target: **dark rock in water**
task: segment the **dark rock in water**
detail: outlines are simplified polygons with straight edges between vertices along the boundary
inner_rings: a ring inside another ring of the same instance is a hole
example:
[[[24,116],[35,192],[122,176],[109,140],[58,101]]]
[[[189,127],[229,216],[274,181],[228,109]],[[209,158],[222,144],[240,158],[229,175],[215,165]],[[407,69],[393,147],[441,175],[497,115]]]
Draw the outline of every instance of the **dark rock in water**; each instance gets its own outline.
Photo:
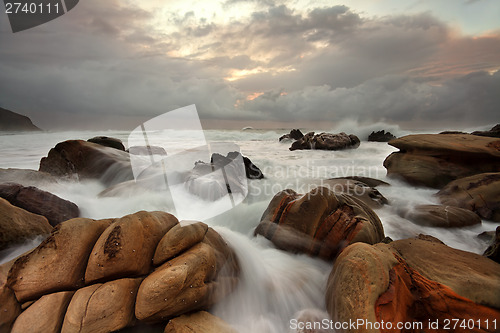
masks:
[[[242,156],[245,165],[245,169],[246,177],[249,179],[262,179],[265,177],[264,176],[261,170],[254,164],[252,162],[248,157]],[[238,152],[231,152],[226,156],[232,160],[233,160],[239,156],[240,155],[242,155]]]
[[[126,151],[134,155],[141,155],[145,156],[152,155],[158,155],[167,156],[167,153],[163,147],[155,146],[133,146],[126,150]]]
[[[31,213],[23,209],[10,204],[7,200],[0,198],[0,251],[27,240],[35,238],[36,236],[49,234],[52,228],[45,217]]]
[[[117,149],[123,151],[125,151],[125,147],[120,139],[104,136],[99,136],[86,140],[89,142],[95,143],[100,145]]]
[[[450,182],[456,179],[486,172],[500,172],[500,141],[493,138],[482,137],[466,134],[423,134],[419,135],[410,135],[393,140],[388,143],[401,151],[390,154],[384,161],[384,166],[387,170],[388,175],[400,177],[413,185],[441,188]]]
[[[14,183],[6,183],[4,184],[0,184],[0,197],[8,200],[11,204],[24,209],[32,213],[46,217],[50,224],[54,226],[66,220],[80,216],[79,215],[79,209],[77,205],[50,193],[31,186],[27,187]]]
[[[369,207],[359,200],[347,195],[337,194],[325,187],[318,187],[303,195],[299,194],[292,190],[286,190],[278,193],[271,201],[255,231],[256,235],[261,235],[272,241],[278,248],[292,252],[300,252],[332,261],[338,253],[347,245],[357,242],[362,242],[373,244],[381,241],[384,237],[383,227],[378,217]]]
[[[384,186],[390,186],[390,184],[384,181],[377,179],[368,177],[358,176],[347,176],[345,177],[329,178],[333,180],[338,179],[349,179],[361,182],[371,187]]]
[[[491,130],[487,131],[477,131],[470,133],[473,135],[481,136],[492,137],[500,138],[500,124],[496,124]]]
[[[375,132],[374,130],[370,135],[369,134],[368,141],[377,142],[388,142],[393,139],[396,139],[396,136],[389,132],[385,132],[385,130]]]
[[[352,134],[348,135],[344,133],[335,134],[327,133],[314,134],[314,132],[309,132],[302,138],[294,142],[290,148],[291,151],[296,150],[307,150],[311,149],[326,150],[332,150],[353,149],[359,147],[360,141],[358,137]]]
[[[500,263],[500,226],[496,228],[496,230],[495,235],[490,246],[487,248],[483,254],[485,256],[493,260],[498,263]]]
[[[21,115],[11,111],[1,108],[0,109],[0,131],[41,131],[41,129],[34,125],[31,120],[27,116]]]
[[[437,196],[443,205],[449,205],[459,207],[473,211],[481,217],[485,219],[500,222],[500,173],[484,173],[455,180],[451,182],[438,192]]]
[[[401,216],[419,225],[438,227],[445,228],[461,227],[481,224],[481,220],[479,216],[473,212],[459,207],[439,205],[418,205],[413,209],[404,212],[400,212]]]
[[[57,144],[56,146],[49,151],[48,156],[41,159],[39,170],[50,173],[55,176],[72,177],[76,176],[80,179],[99,179],[106,185],[110,186],[121,182],[134,179],[130,161],[130,157],[128,153],[112,148],[106,147],[90,142],[79,140],[69,140]]]
[[[358,243],[349,246],[337,257],[327,283],[326,298],[326,307],[333,322],[354,322],[360,318],[369,323],[391,323],[395,328],[397,322],[412,323],[423,322],[423,329],[414,330],[420,332],[428,332],[435,331],[426,327],[427,323],[451,321],[460,318],[476,322],[495,321],[500,319],[500,264],[477,254],[454,249],[432,239],[420,237],[417,239],[407,239],[394,241],[388,244],[381,243],[373,245]],[[470,330],[457,328],[456,332]],[[372,330],[360,330],[367,333]]]
[[[290,132],[290,133],[284,135],[279,138],[279,140],[280,142],[284,140],[298,140],[302,138],[304,136],[300,129],[292,129]]]

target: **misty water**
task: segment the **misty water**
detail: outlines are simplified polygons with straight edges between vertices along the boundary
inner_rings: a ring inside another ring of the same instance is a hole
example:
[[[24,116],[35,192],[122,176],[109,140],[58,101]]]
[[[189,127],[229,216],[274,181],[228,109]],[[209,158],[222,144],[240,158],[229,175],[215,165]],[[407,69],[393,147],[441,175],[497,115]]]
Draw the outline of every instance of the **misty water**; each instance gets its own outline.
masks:
[[[279,191],[290,188],[302,193],[309,190],[322,179],[355,175],[376,178],[387,182],[391,185],[376,188],[388,199],[389,204],[375,211],[383,223],[385,234],[395,240],[413,237],[421,233],[431,235],[438,238],[451,247],[482,254],[488,244],[476,237],[482,232],[494,230],[496,224],[485,221],[477,226],[447,229],[419,226],[399,216],[398,212],[422,204],[437,204],[436,190],[412,187],[403,182],[386,177],[386,171],[382,164],[385,158],[396,149],[385,143],[363,141],[358,149],[339,151],[288,151],[289,143],[279,143],[278,139],[286,130],[265,131],[261,130],[207,130],[204,135],[208,142],[230,142],[238,145],[241,152],[263,171],[265,180],[248,180],[249,195],[233,208],[218,215],[221,210],[216,202],[210,205],[215,212],[210,212],[199,198],[186,195],[185,200],[191,200],[191,216],[176,215],[180,219],[198,219],[208,224],[221,234],[236,252],[241,266],[241,276],[237,289],[225,299],[212,308],[211,312],[225,320],[242,332],[289,332],[290,320],[304,315],[321,320],[328,317],[325,307],[325,297],[326,283],[333,264],[305,255],[295,255],[276,249],[271,242],[260,236],[255,237],[253,232],[272,197]],[[73,181],[59,181],[55,184],[40,184],[39,187],[77,204],[83,217],[97,219],[121,216],[143,210],[171,210],[162,192],[152,191],[116,192],[114,197],[102,197],[98,195],[107,187],[98,181]],[[0,135],[0,168],[13,168],[38,169],[40,160],[59,142],[70,139],[88,139],[95,136],[104,135],[119,138],[127,145],[129,133],[124,131],[79,132],[47,132]],[[36,239],[23,245],[0,253],[0,263],[5,262],[37,245],[42,239]],[[181,151],[190,147],[188,132],[167,144]],[[362,128],[354,127],[345,131],[357,135],[363,140],[378,124]],[[385,126],[397,136],[411,134],[398,128]]]

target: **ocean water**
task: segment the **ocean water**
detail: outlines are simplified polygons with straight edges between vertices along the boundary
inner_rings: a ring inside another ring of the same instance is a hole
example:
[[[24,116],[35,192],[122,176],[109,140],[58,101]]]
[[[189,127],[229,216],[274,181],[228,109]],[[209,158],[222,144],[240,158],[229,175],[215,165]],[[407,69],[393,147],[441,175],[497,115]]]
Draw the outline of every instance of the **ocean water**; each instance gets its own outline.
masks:
[[[190,203],[190,211],[176,216],[180,219],[196,219],[204,221],[220,233],[235,250],[241,265],[241,280],[236,290],[213,308],[212,312],[232,324],[241,332],[290,332],[290,320],[305,315],[322,319],[328,316],[325,311],[325,294],[326,282],[333,264],[303,255],[295,255],[276,249],[271,242],[260,236],[254,237],[253,232],[272,197],[279,191],[290,188],[302,193],[312,188],[317,180],[355,175],[376,178],[391,184],[377,188],[391,203],[375,211],[383,223],[385,234],[395,240],[416,236],[421,233],[435,236],[451,247],[482,254],[488,244],[476,238],[481,232],[495,230],[495,224],[485,221],[480,225],[456,229],[444,229],[419,226],[399,216],[397,211],[421,204],[437,204],[436,190],[410,186],[405,183],[388,177],[382,163],[390,153],[397,150],[385,143],[362,141],[359,149],[339,151],[288,151],[289,143],[279,143],[278,138],[288,130],[205,130],[204,134],[207,143],[228,142],[238,146],[241,152],[263,171],[265,179],[248,181],[249,196],[229,210],[221,203],[216,202],[209,205],[187,194],[182,199]],[[112,217],[119,217],[141,210],[159,210],[170,211],[171,207],[161,191],[117,191],[113,197],[103,197],[98,195],[107,188],[99,181],[62,181],[56,184],[41,184],[41,188],[79,205],[83,217],[98,219]],[[59,142],[70,139],[88,139],[95,136],[104,135],[119,138],[127,145],[130,132],[120,131],[96,132],[70,131],[64,132],[52,132],[0,134],[0,168],[13,168],[38,169],[40,160]],[[169,153],[179,153],[194,146],[190,139],[193,134],[188,132],[179,133],[174,136],[159,132],[155,134],[158,141],[151,143],[170,147]],[[381,127],[380,123],[362,128],[346,122],[331,132],[344,131],[358,135],[363,141],[372,130],[384,128],[399,136],[412,133],[395,127]],[[0,263],[5,262],[37,245],[42,239],[37,239],[0,253]],[[165,142],[162,137],[176,138]]]

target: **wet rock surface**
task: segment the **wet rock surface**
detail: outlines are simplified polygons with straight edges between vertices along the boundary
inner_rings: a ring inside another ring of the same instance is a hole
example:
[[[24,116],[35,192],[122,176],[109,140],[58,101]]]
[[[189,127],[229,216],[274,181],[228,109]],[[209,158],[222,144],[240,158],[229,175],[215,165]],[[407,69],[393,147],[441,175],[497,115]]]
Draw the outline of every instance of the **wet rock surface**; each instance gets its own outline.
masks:
[[[360,141],[358,137],[352,134],[348,135],[342,132],[338,134],[326,133],[314,134],[314,132],[309,132],[300,139],[293,142],[289,150],[309,150],[313,149],[324,150],[333,150],[354,149],[360,146]]]

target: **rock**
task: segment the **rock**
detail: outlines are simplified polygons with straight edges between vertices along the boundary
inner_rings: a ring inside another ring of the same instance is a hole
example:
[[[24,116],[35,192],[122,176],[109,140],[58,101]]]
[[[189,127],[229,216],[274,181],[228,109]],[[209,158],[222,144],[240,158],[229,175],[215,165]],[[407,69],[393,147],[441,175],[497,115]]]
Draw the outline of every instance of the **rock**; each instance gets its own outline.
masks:
[[[341,194],[337,194],[325,187],[318,187],[303,195],[299,194],[292,190],[286,190],[278,193],[271,201],[254,233],[260,234],[273,242],[278,248],[292,252],[302,252],[328,260],[334,259],[338,252],[347,245],[357,242],[365,242],[371,244],[381,241],[384,237],[383,227],[377,216],[367,205],[353,197]]]
[[[108,147],[114,148],[123,151],[125,151],[125,147],[120,139],[104,136],[97,136],[87,140],[89,142],[95,143],[103,146]]]
[[[209,228],[204,240],[158,267],[155,271],[145,278],[139,289],[136,301],[135,315],[140,320],[148,322],[161,321],[192,311],[207,308],[234,289],[236,282],[236,278],[239,272],[236,256],[215,231]]]
[[[422,134],[420,135],[410,135],[393,140],[388,143],[401,151],[395,152],[388,156],[384,162],[388,175],[401,177],[412,185],[441,188],[450,182],[456,179],[480,173],[500,171],[500,140],[472,135],[448,134]]]
[[[31,213],[25,210],[12,205],[5,199],[0,198],[0,250],[3,250],[12,245],[21,243],[26,240],[33,238],[40,235],[48,235],[52,229],[51,226],[45,217]]]
[[[6,284],[6,277],[0,277],[0,314],[1,312],[0,321],[0,333],[6,333],[11,331],[11,327],[13,323],[21,312],[21,305],[17,300],[14,293]]]
[[[56,146],[49,151],[48,156],[41,159],[39,171],[47,172],[55,176],[75,177],[75,175],[80,179],[98,179],[108,186],[116,184],[125,181],[134,179],[130,161],[129,154],[120,150],[102,146],[97,144],[80,140],[69,140],[57,144]]]
[[[166,333],[192,333],[196,332],[211,333],[236,333],[238,332],[227,323],[221,319],[205,311],[200,311],[192,314],[180,316],[170,320],[164,331]]]
[[[360,243],[352,244],[343,251],[337,259],[328,280],[326,296],[327,309],[333,322],[344,322],[355,321],[361,318],[370,323],[391,322],[395,328],[397,322],[421,322],[425,325],[438,319],[441,324],[446,319],[453,319],[481,321],[500,319],[500,265],[488,259],[475,254],[451,248],[438,242],[420,239],[406,239],[384,244],[371,245]],[[376,332],[380,330],[370,330],[365,327],[355,329],[345,329],[346,332]],[[429,327],[424,326],[422,331],[431,331]]]
[[[4,184],[0,184],[0,197],[8,200],[11,204],[24,209],[32,213],[46,217],[50,224],[54,226],[62,222],[79,216],[79,209],[77,205],[50,193],[31,186],[27,187],[14,183],[8,183]]]
[[[290,132],[290,133],[284,135],[279,138],[279,141],[294,140],[298,140],[302,139],[304,135],[303,134],[300,130],[301,129],[292,129]]]
[[[94,220],[82,218],[76,218],[62,223],[56,226],[49,237],[31,252],[17,259],[9,273],[8,280],[8,285],[15,292],[17,300],[24,302],[36,299],[45,294],[63,291],[75,290],[83,286],[85,271],[91,250],[101,234],[110,224],[112,220]]]
[[[388,142],[391,140],[396,139],[396,136],[389,132],[385,132],[385,130],[380,130],[382,131],[376,131],[378,132],[372,131],[372,132],[368,137],[368,141],[377,142]]]
[[[495,235],[493,240],[492,241],[491,245],[488,246],[488,247],[483,254],[485,256],[498,263],[500,263],[500,226],[496,228],[496,230]]]
[[[496,124],[491,130],[487,131],[477,131],[470,133],[473,135],[481,136],[492,137],[500,138],[500,124]]]
[[[331,178],[333,179],[321,180],[320,186],[326,187],[338,194],[344,194],[349,195],[355,197],[360,200],[371,208],[381,208],[384,204],[388,204],[388,200],[376,189],[372,187],[361,181],[356,180],[347,178]]]
[[[35,170],[10,168],[6,169],[0,168],[0,183],[7,183],[12,182],[21,184],[24,186],[37,186],[49,184],[57,183],[57,178],[52,175],[48,173]]]
[[[133,279],[127,278],[112,281],[101,284],[95,284],[78,290],[73,297],[65,315],[61,333],[72,332],[81,332],[104,333],[117,331],[133,324],[135,320],[134,311],[135,300],[141,279]]]
[[[358,176],[348,176],[346,177],[329,178],[332,179],[349,179],[357,181],[364,183],[368,186],[372,187],[383,186],[390,186],[390,184],[384,181],[377,179],[368,177]]]
[[[500,173],[484,173],[455,180],[447,185],[436,194],[442,204],[454,206],[470,210],[474,212],[484,219],[500,222]]]
[[[163,147],[155,146],[133,146],[126,150],[126,151],[134,155],[142,155],[146,156],[151,155],[158,155],[167,156],[167,153]]]
[[[195,245],[203,240],[208,230],[208,226],[201,222],[197,222],[186,225],[186,221],[181,221],[181,223],[177,224],[166,233],[160,241],[156,249],[153,260],[153,264],[157,266],[161,264]]]
[[[242,156],[245,167],[245,173],[247,178],[250,179],[263,179],[264,177],[263,172],[254,164],[252,162],[248,157],[243,156],[238,152],[231,152],[227,154],[227,158],[233,160],[237,158],[241,155]],[[212,156],[213,161],[213,157],[214,153]]]
[[[19,316],[13,325],[11,333],[22,333],[26,332],[41,333],[60,333],[66,311],[69,304],[74,293],[73,291],[65,291],[57,293],[45,295],[31,305],[23,312]]]
[[[468,210],[452,206],[436,205],[419,205],[414,208],[399,215],[419,225],[446,228],[461,227],[481,224],[481,218],[476,214]]]
[[[160,240],[165,233],[179,222],[173,215],[162,212],[147,212],[141,211],[115,220],[101,235],[93,247],[88,263],[85,274],[85,281],[87,284],[125,277],[133,277],[145,275],[149,273],[152,267],[152,261],[155,250]]]
[[[1,108],[0,109],[0,131],[42,131],[38,127],[33,124],[31,120],[27,116],[21,115],[11,111]]]
[[[451,130],[447,131],[444,131],[437,134],[470,134],[462,131],[458,131]]]
[[[302,138],[294,142],[290,148],[291,151],[295,150],[310,149],[331,150],[354,149],[360,146],[360,141],[358,137],[352,134],[348,135],[345,133],[334,134],[328,133],[322,133],[314,135],[314,132],[309,132]]]

